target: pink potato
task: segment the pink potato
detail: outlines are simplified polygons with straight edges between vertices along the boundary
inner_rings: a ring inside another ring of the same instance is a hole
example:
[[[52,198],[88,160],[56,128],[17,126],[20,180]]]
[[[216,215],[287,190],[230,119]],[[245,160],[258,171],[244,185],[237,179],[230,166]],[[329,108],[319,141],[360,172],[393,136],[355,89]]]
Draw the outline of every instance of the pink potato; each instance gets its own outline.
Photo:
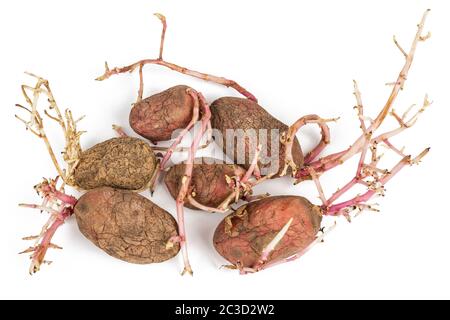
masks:
[[[249,99],[230,97],[223,97],[214,101],[211,105],[211,111],[212,115],[211,122],[213,128],[221,132],[223,139],[222,143],[223,151],[237,164],[247,169],[249,168],[252,160],[252,153],[257,145],[261,143],[262,151],[258,164],[261,169],[268,168],[272,159],[279,162],[274,171],[279,173],[282,171],[285,160],[285,147],[280,140],[281,134],[288,131],[289,127],[271,115],[262,107],[256,102]],[[295,138],[292,147],[292,153],[293,161],[297,167],[302,168],[304,161],[303,153],[297,138]],[[252,129],[256,133],[256,146],[251,145],[251,140],[246,137],[233,137],[227,136],[227,130],[237,132],[236,130],[242,130],[246,133],[252,134]],[[241,162],[239,158],[241,155],[237,147],[238,142],[245,145],[244,159]],[[267,143],[262,141],[260,135],[263,131],[259,130],[267,130],[265,137]],[[278,154],[273,154],[273,149],[278,150]],[[272,129],[275,135],[276,136],[272,137]],[[233,148],[226,147],[232,144]]]
[[[192,118],[194,103],[192,98],[188,91],[189,87],[184,85],[178,85],[144,99],[136,103],[131,110],[129,117],[129,121],[130,125],[135,132],[155,143],[159,141],[163,141],[170,140],[174,131],[178,129],[183,129],[187,127]]]
[[[273,196],[244,205],[228,216],[218,225],[213,238],[214,245],[219,254],[232,264],[244,268],[253,268],[258,262],[265,248],[292,217],[293,218],[290,228],[268,257],[266,264],[285,259],[307,248],[315,239],[320,227],[322,216],[320,208],[312,204],[305,198],[298,196]]]
[[[241,177],[245,174],[245,170],[237,165],[221,163],[216,163],[216,159],[206,158],[195,159],[193,167],[192,178],[190,184],[188,193],[199,203],[205,206],[213,208],[217,207],[234,191],[226,181],[226,176],[232,177],[237,176]],[[182,178],[185,172],[186,164],[183,163],[172,166],[165,176],[165,183],[170,193],[175,200],[177,198],[181,184]],[[191,209],[199,210],[190,203],[188,199],[185,199],[185,206]]]

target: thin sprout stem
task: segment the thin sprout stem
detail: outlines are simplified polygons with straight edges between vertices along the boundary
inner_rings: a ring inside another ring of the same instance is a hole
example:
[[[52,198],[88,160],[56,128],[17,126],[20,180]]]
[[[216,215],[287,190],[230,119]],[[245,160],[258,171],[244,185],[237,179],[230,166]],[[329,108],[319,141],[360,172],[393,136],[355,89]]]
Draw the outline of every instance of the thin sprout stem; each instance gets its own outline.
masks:
[[[143,95],[144,86],[143,73],[143,64],[139,65],[139,77],[140,81],[138,95],[137,102],[135,103],[140,103],[138,102],[142,101]]]
[[[176,202],[179,230],[179,236],[181,239],[181,245],[184,262],[184,269],[182,274],[188,273],[192,275],[192,269],[188,257],[184,219],[184,202],[188,195],[188,191],[192,177],[193,166],[195,155],[201,140],[207,129],[211,117],[211,113],[208,105],[202,95],[192,90],[187,91],[191,96],[194,102],[194,113],[197,120],[199,116],[199,104],[203,112],[201,123],[201,129],[195,137],[188,155],[188,159],[186,162],[184,175],[183,175],[179,192]]]
[[[303,116],[294,123],[288,130],[288,132],[281,136],[281,141],[285,147],[285,163],[281,175],[282,176],[286,175],[290,167],[294,176],[298,169],[294,162],[292,153],[292,149],[296,134],[300,128],[308,124],[317,124],[320,128],[322,137],[318,145],[311,151],[306,155],[305,159],[305,163],[307,164],[314,160],[323,150],[330,142],[330,137],[329,128],[325,122],[335,121],[338,119],[323,119],[317,115],[313,114],[311,115]]]
[[[159,56],[159,60],[162,60],[163,58],[163,53],[165,37],[167,26],[166,20],[165,16],[159,13],[155,13],[154,15],[161,21],[162,25],[162,30],[160,44]]]
[[[168,149],[161,162],[161,171],[165,170],[168,161],[175,150],[182,140],[199,119],[199,113],[197,112],[193,112],[192,118],[189,123],[180,133],[175,140]],[[193,92],[194,95],[197,92]],[[187,89],[191,91],[193,90]],[[198,107],[197,105],[197,109],[198,111]]]
[[[275,249],[277,246],[282,240],[289,229],[293,221],[293,220],[292,216],[288,221],[282,228],[267,245],[262,251],[260,257],[257,262],[252,268],[255,270],[259,270],[267,261],[270,255]]]
[[[114,75],[131,72],[132,72],[139,67],[140,72],[142,67],[147,64],[152,64],[159,65],[180,73],[184,74],[207,81],[213,82],[224,86],[233,88],[234,89],[245,97],[256,102],[257,102],[256,97],[243,87],[233,80],[204,73],[189,69],[163,60],[163,54],[164,42],[167,25],[165,17],[160,14],[156,14],[156,15],[163,25],[159,54],[158,59],[144,59],[130,65],[123,67],[110,69],[107,63],[105,63],[105,70],[104,74],[95,80],[102,81]],[[141,80],[140,88],[143,88],[143,80]]]
[[[18,206],[25,208],[38,209],[42,211],[46,211],[52,214],[52,215],[57,214],[58,214],[58,211],[47,205],[28,204],[22,203]]]
[[[337,190],[326,202],[327,206],[334,203],[336,200],[348,191],[359,182],[359,178],[355,177],[349,181],[345,186]]]
[[[119,137],[126,137],[129,135],[124,131],[123,127],[113,124],[112,127],[112,129],[116,132]]]
[[[187,198],[188,202],[193,206],[203,211],[214,213],[224,213],[228,210],[223,210],[216,208],[206,206],[198,202],[192,195],[188,195]]]
[[[392,144],[388,139],[384,139],[383,142],[385,145],[399,155],[403,157],[406,155],[402,152],[403,151],[399,149]]]
[[[369,127],[367,131],[371,131],[373,132],[378,128],[389,113],[395,100],[399,93],[403,88],[413,61],[417,46],[419,41],[423,41],[422,34],[426,18],[430,10],[428,8],[423,15],[421,21],[418,25],[418,29],[415,36],[413,41],[409,52],[405,58],[405,63],[401,70],[385,105],[373,122]],[[340,162],[344,162],[354,155],[358,153],[364,145],[365,141],[364,133],[360,138],[358,138],[348,151],[339,159]]]
[[[358,112],[358,117],[360,121],[360,126],[364,134],[365,133],[367,132],[367,128],[365,123],[365,119],[364,117],[362,100],[361,93],[358,86],[357,82],[355,80],[353,81],[354,85],[354,93],[356,100],[357,104],[356,108]]]
[[[319,243],[323,242],[324,238],[332,231],[336,228],[336,223],[335,223],[326,230],[324,231],[318,236],[316,238],[310,245],[291,256],[287,258],[279,260],[272,261],[263,265],[257,270],[252,269],[244,271],[243,274],[245,274],[260,271],[279,265],[285,263],[294,261],[298,259],[308,252],[310,250],[316,245]]]
[[[30,109],[17,104],[16,107],[26,110],[30,116],[30,120],[26,121],[16,115],[16,118],[23,122],[30,131],[44,141],[49,154],[59,176],[63,179],[66,184],[74,185],[72,174],[78,162],[81,153],[81,149],[79,141],[82,132],[77,131],[76,124],[81,118],[75,122],[69,109],[63,117],[55,100],[48,81],[31,73],[25,73],[37,79],[36,85],[32,87],[25,85],[21,86],[23,95],[26,101],[30,105]],[[56,115],[51,115],[49,111],[44,110],[45,115],[59,124],[64,133],[66,145],[63,154],[68,168],[65,170],[60,166],[44,128],[43,120],[37,108],[39,100],[41,94],[46,95],[50,105],[48,110],[52,110]],[[32,100],[26,91],[32,91],[33,95]]]
[[[256,181],[249,181],[253,173],[258,178],[257,163],[261,149],[259,144],[256,149],[254,154],[254,158],[252,159],[252,163],[242,178],[238,176],[234,178],[235,182],[235,186],[233,191],[218,207],[219,210],[224,211],[228,210],[231,202],[234,201],[234,203],[238,202],[241,195],[242,189],[246,190],[246,191],[250,190],[255,186],[267,180],[272,178],[275,174],[275,173],[270,174],[260,178],[256,179]]]
[[[188,252],[186,242],[186,235],[184,219],[184,202],[187,195],[192,171],[192,161],[190,162],[191,166],[189,166],[189,160],[193,159],[191,156],[192,148],[189,154],[189,159],[186,165],[186,169],[185,173],[182,178],[180,190],[176,200],[177,216],[179,231],[180,244],[182,252],[184,264],[184,269],[182,275],[186,273],[192,275],[193,273],[189,260],[188,256]],[[197,120],[199,116],[199,103],[198,98],[192,91],[188,91],[194,101],[193,114],[193,119]]]
[[[319,198],[321,199],[322,203],[322,204],[326,206],[328,203],[327,201],[322,187],[318,176],[312,167],[308,167],[309,173],[312,178],[312,179],[314,182],[319,194]]]
[[[364,164],[371,140],[372,133],[370,132],[366,132],[366,141],[363,147],[358,164],[358,166],[356,172],[356,176],[358,179],[361,178],[362,172],[364,165]]]
[[[324,212],[325,215],[335,215],[344,209],[354,207],[360,204],[363,204],[379,192],[378,190],[369,190],[365,193],[357,196],[352,199],[343,202],[338,204],[335,204],[327,208]],[[428,148],[423,151],[413,160],[410,155],[403,158],[387,173],[382,176],[379,180],[379,184],[383,186],[388,182],[402,169],[406,166],[416,163],[422,159],[428,152],[430,148]]]
[[[392,108],[394,102],[399,93],[403,88],[413,61],[418,43],[429,38],[429,34],[422,36],[423,30],[427,15],[430,10],[426,10],[423,15],[412,43],[408,54],[406,55],[404,64],[398,75],[397,80],[394,82],[392,90],[383,108],[367,129],[366,131],[374,133],[380,126]],[[320,173],[327,171],[343,163],[355,155],[361,152],[366,142],[366,133],[363,133],[349,148],[343,151],[339,157],[326,157],[308,165],[314,165],[315,170]],[[295,176],[299,181],[306,176],[305,171],[300,171]],[[355,89],[355,96],[360,99],[360,94],[356,84]],[[384,137],[378,138],[381,142],[386,138]],[[403,130],[396,130],[395,133]],[[399,47],[397,42],[395,46]],[[424,106],[427,100],[425,99]],[[359,100],[357,105],[360,105]],[[362,109],[360,113],[362,114]]]
[[[56,185],[59,178],[51,180],[44,179],[44,181],[37,185],[35,188],[39,195],[44,198],[43,205],[21,205],[30,208],[34,208],[47,211],[51,214],[49,218],[42,228],[40,234],[37,236],[23,238],[29,240],[35,240],[34,246],[22,252],[23,253],[31,253],[31,257],[30,274],[36,273],[40,268],[41,265],[46,262],[44,259],[49,248],[62,248],[50,242],[58,229],[73,213],[77,200],[73,197],[65,194],[61,191],[62,187],[58,190]]]
[[[244,176],[242,177],[241,181],[242,183],[246,183],[255,172],[256,169],[257,171],[259,155],[263,146],[259,145],[256,148],[254,156],[250,165]]]

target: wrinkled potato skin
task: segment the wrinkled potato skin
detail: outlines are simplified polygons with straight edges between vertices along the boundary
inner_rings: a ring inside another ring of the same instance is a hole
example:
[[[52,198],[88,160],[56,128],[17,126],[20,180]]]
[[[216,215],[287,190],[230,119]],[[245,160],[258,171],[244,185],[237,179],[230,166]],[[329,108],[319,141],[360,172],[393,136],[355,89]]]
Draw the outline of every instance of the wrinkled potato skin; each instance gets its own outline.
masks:
[[[239,263],[244,267],[253,267],[259,259],[261,252],[290,219],[294,218],[292,223],[284,237],[269,257],[268,262],[288,257],[305,248],[314,241],[320,227],[322,216],[318,207],[310,203],[307,199],[297,196],[274,196],[250,203],[241,207],[234,213],[230,215],[232,225],[231,229],[226,230],[226,218],[220,223],[215,232],[213,240],[215,247],[219,254],[234,265]],[[244,216],[236,216],[240,211]]]
[[[132,109],[129,116],[129,121],[130,125],[136,133],[154,142],[170,140],[172,138],[172,134],[175,130],[184,128],[188,125],[192,118],[193,112],[193,101],[191,97],[186,91],[190,87],[183,85],[178,85],[157,94],[151,96],[135,104]]]
[[[177,235],[177,224],[174,218],[167,212],[156,205],[146,198],[130,191],[119,190],[108,187],[104,187],[89,191],[82,196],[77,203],[74,210],[79,229],[84,236],[109,255],[127,262],[139,264],[145,264],[163,262],[175,256],[180,249],[178,244],[167,250],[166,245],[170,238]]]
[[[211,109],[212,117],[211,121],[213,129],[218,129],[222,134],[224,139],[223,150],[236,164],[241,165],[247,170],[252,160],[250,156],[254,151],[250,151],[249,141],[246,139],[245,154],[245,164],[238,163],[237,147],[233,151],[227,150],[226,133],[226,129],[241,129],[246,130],[255,129],[257,134],[259,129],[267,129],[267,146],[262,142],[263,149],[261,153],[261,159],[263,160],[266,153],[270,159],[271,151],[271,129],[278,129],[280,135],[284,132],[288,131],[289,127],[278,120],[271,115],[262,107],[255,102],[245,98],[223,97],[214,101],[211,105]],[[299,167],[303,167],[304,157],[299,142],[296,138],[293,144],[292,153],[295,164]],[[282,171],[284,163],[284,146],[277,138],[279,153],[279,169],[278,174]],[[269,167],[266,161],[259,162],[259,168]],[[236,146],[236,137],[233,145]],[[258,144],[260,143],[258,135]]]
[[[74,172],[74,182],[80,189],[89,190],[100,187],[107,186],[121,189],[134,190],[138,190],[144,188],[148,184],[152,177],[156,168],[156,158],[153,151],[149,145],[140,139],[131,137],[121,137],[108,140],[98,144],[83,152],[80,158],[80,161]]]
[[[226,182],[225,175],[232,177],[237,175],[242,177],[245,173],[244,169],[236,165],[221,163],[215,163],[216,160],[211,158],[201,158],[201,160],[195,159],[189,193],[195,192],[194,199],[203,205],[210,207],[218,207],[233,191]],[[185,164],[182,163],[172,166],[165,176],[165,183],[170,193],[175,200],[177,198],[181,184],[181,179],[185,173]],[[188,203],[186,199],[185,206],[191,209],[198,210],[197,208]]]

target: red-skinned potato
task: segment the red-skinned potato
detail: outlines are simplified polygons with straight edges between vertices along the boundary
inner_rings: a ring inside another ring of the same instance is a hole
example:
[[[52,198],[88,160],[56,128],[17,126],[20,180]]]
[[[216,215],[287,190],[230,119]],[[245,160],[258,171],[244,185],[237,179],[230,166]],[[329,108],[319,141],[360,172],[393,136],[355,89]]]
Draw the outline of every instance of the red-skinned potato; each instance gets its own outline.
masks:
[[[227,144],[237,145],[237,139],[235,136],[232,141],[227,141],[227,130],[243,130],[247,132],[252,129],[255,130],[257,139],[256,145],[261,144],[262,150],[258,165],[261,170],[270,166],[270,159],[279,160],[278,173],[282,171],[285,158],[285,147],[280,141],[280,136],[275,137],[279,155],[272,155],[272,143],[271,130],[276,129],[279,135],[288,131],[289,127],[271,115],[262,107],[255,102],[249,99],[232,97],[223,97],[214,101],[211,105],[211,110],[212,116],[211,123],[213,128],[219,130],[223,137],[223,150],[236,164],[241,165],[248,170],[252,160],[252,153],[255,148],[251,144],[249,139],[245,139],[245,159],[244,163],[240,163],[239,156],[242,156],[237,148],[227,148]],[[295,138],[292,149],[293,161],[298,167],[302,167],[304,160],[303,153],[297,138]],[[267,129],[267,143],[263,143],[259,138],[259,130]]]
[[[237,165],[231,164],[219,163],[218,160],[211,158],[196,158],[193,167],[192,177],[188,193],[199,203],[207,207],[216,208],[234,191],[226,180],[226,176],[232,177],[237,176],[241,177],[245,174],[245,170]],[[176,199],[181,185],[182,178],[185,172],[185,163],[180,163],[171,167],[167,173],[164,180],[167,187],[173,198]],[[189,203],[189,199],[185,199],[185,206],[191,209],[199,210],[198,208]]]
[[[89,191],[80,197],[74,208],[76,218],[80,232],[98,247],[113,257],[132,263],[143,264],[162,262],[174,257],[178,252],[180,248],[179,244],[175,243],[170,247],[165,247],[170,239],[177,236],[177,224],[174,218],[167,212],[143,196],[133,192],[104,187]]]
[[[256,266],[264,250],[267,246],[287,223],[292,218],[292,223],[284,236],[267,258],[265,264],[287,258],[305,249],[315,240],[320,228],[322,217],[320,208],[312,204],[305,198],[298,196],[273,196],[244,205],[228,216],[218,225],[213,238],[214,245],[219,254],[235,266],[242,268],[252,268]]]
[[[189,87],[184,85],[178,85],[144,99],[134,104],[129,116],[129,123],[133,130],[138,134],[154,142],[170,140],[174,131],[178,129],[183,129],[187,127],[192,118],[193,108],[194,102],[188,92]]]

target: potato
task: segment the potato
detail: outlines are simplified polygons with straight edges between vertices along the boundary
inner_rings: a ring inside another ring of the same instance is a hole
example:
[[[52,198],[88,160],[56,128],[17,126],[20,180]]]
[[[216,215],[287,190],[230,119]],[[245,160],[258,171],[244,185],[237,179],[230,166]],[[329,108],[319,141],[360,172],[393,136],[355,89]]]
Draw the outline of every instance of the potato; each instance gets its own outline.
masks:
[[[192,178],[188,194],[195,193],[194,199],[201,204],[208,207],[218,207],[233,191],[226,182],[225,176],[233,177],[234,176],[242,176],[246,173],[244,169],[236,165],[221,163],[215,163],[219,161],[211,158],[201,158],[195,160],[193,167]],[[170,193],[175,200],[177,198],[181,184],[181,180],[185,172],[185,164],[182,163],[172,166],[165,176],[165,183]],[[199,210],[190,204],[186,198],[185,206],[191,209]]]
[[[144,99],[133,106],[129,116],[129,121],[130,125],[136,133],[154,142],[169,140],[172,138],[172,134],[175,130],[185,128],[189,123],[192,118],[194,103],[191,96],[187,92],[188,86],[182,85],[178,85]]]
[[[273,196],[241,206],[233,213],[227,217],[218,225],[213,238],[214,245],[219,254],[234,265],[251,268],[257,263],[263,250],[290,219],[294,219],[285,235],[268,257],[267,263],[287,258],[304,249],[314,241],[320,227],[322,216],[320,208],[312,204],[305,198],[298,196]]]
[[[111,139],[95,145],[89,149],[82,152],[79,163],[74,172],[74,182],[76,186],[82,189],[87,190],[105,186],[123,189],[134,190],[138,190],[146,187],[150,181],[156,169],[156,158],[152,149],[149,145],[140,139],[131,137],[120,137]]]
[[[103,187],[89,191],[79,198],[74,210],[79,229],[84,236],[109,255],[127,262],[139,264],[145,264],[163,262],[175,256],[180,248],[178,244],[174,244],[170,249],[165,246],[171,238],[177,236],[177,224],[174,218],[167,212],[146,198],[133,192],[115,189],[107,187]]]
[[[223,150],[236,164],[241,165],[246,169],[250,166],[252,159],[252,153],[256,147],[250,145],[249,138],[239,142],[245,142],[245,157],[242,164],[238,157],[242,155],[236,147],[238,140],[236,136],[230,142],[231,137],[227,138],[226,132],[230,129],[234,130],[241,129],[247,132],[252,129],[256,130],[257,144],[262,144],[262,150],[258,164],[261,169],[270,169],[266,173],[262,170],[263,175],[275,172],[280,173],[283,168],[285,156],[284,151],[284,146],[280,141],[279,135],[287,131],[289,127],[272,116],[262,107],[252,100],[242,98],[228,97],[223,97],[214,101],[211,105],[211,109],[212,117],[211,122],[213,128],[219,130],[223,136]],[[295,139],[292,150],[293,159],[298,168],[302,167],[303,163],[303,154],[299,142]],[[271,150],[276,146],[272,144],[271,129],[277,129],[279,134],[276,138],[279,155],[273,154]],[[260,142],[259,133],[261,129],[267,129],[267,143]],[[233,149],[227,148],[227,144],[233,145]]]

